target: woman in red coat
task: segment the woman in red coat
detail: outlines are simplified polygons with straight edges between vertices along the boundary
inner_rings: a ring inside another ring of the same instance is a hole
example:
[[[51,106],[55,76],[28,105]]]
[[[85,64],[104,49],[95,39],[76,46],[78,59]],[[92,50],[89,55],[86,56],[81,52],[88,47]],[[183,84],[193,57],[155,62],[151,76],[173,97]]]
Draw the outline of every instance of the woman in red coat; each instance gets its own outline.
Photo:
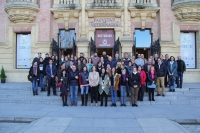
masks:
[[[139,101],[143,101],[144,93],[144,91],[146,83],[146,74],[144,70],[143,71],[142,66],[138,66],[138,73],[140,73],[141,81],[141,85],[139,89],[138,95],[138,99]]]

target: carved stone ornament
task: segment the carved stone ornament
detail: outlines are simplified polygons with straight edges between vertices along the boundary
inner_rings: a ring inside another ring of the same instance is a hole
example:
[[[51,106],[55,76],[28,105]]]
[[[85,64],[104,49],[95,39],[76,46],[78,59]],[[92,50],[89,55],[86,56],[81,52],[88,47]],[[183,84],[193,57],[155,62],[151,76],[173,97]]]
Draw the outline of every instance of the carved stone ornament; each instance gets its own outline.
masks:
[[[191,5],[189,6],[182,6],[174,8],[171,9],[175,12],[174,13],[175,17],[179,20],[182,21],[195,21],[195,22],[200,20],[200,6],[194,5],[193,6]]]
[[[11,8],[13,9],[7,9],[6,12],[7,12],[9,16],[8,17],[11,21],[15,23],[24,22],[30,23],[31,22],[34,20],[37,14],[38,10],[36,9],[23,8],[21,9],[15,9]]]

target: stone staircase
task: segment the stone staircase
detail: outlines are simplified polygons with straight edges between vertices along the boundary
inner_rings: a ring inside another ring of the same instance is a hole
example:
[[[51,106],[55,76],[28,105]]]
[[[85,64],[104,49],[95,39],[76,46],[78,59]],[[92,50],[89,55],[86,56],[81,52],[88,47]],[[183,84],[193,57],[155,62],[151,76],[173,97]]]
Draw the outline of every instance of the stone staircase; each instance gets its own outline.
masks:
[[[15,86],[11,87],[7,86],[0,86],[0,103],[10,103],[29,104],[50,104],[48,105],[54,104],[61,105],[62,103],[59,90],[57,88],[57,92],[58,96],[54,96],[51,94],[48,98],[47,96],[47,92],[39,92],[39,96],[33,96],[32,93],[31,87],[26,86],[24,87]],[[148,101],[148,93],[145,92],[144,98],[143,102],[138,101],[138,105],[176,105],[181,104],[185,105],[192,104],[199,104],[200,102],[200,88],[184,88],[180,89],[178,88],[177,87],[176,92],[168,92],[169,88],[166,88],[166,96],[164,97],[160,96],[155,96],[155,101]],[[81,104],[80,91],[78,94],[78,105],[80,105]],[[127,105],[131,105],[130,102],[130,97],[127,97]],[[108,101],[108,105],[112,104],[111,103],[111,99],[109,96]],[[117,105],[120,105],[120,98],[118,98],[117,101]],[[70,99],[68,95],[68,103],[70,103]],[[90,102],[90,94],[89,97],[88,106]],[[155,94],[156,95],[156,91]]]

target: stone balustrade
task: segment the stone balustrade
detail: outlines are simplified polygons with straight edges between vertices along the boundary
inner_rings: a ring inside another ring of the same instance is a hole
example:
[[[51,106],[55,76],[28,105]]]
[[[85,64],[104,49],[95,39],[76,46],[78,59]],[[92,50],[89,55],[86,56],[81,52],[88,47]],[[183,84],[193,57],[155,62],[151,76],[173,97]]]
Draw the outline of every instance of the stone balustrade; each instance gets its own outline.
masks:
[[[145,8],[158,7],[157,0],[130,0],[130,7],[135,7],[137,5],[141,5],[145,7]]]
[[[185,5],[186,6],[191,5],[195,5],[198,4],[196,5],[200,4],[200,0],[173,0],[172,8],[173,7],[184,6]]]
[[[81,0],[53,0],[53,9],[56,10],[71,9],[80,9],[80,6]]]
[[[38,0],[6,0],[7,3],[22,2],[29,3],[33,3],[38,4]]]

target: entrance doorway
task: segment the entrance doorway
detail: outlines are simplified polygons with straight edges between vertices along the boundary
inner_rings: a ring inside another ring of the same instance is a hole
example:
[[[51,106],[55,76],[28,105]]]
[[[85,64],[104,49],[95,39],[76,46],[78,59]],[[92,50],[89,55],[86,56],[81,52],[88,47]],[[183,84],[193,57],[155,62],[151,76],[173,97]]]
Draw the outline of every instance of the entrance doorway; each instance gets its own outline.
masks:
[[[98,48],[97,51],[98,56],[101,57],[101,56],[104,50],[106,53],[106,54],[113,57],[113,49],[111,48]]]
[[[62,52],[61,51],[62,55],[66,56],[69,55],[73,54],[73,50],[71,49],[67,49],[65,50],[63,49],[61,50]]]
[[[144,54],[144,58],[147,59],[149,58],[150,54],[150,49],[148,48],[137,48],[136,51],[136,57],[137,59],[137,55],[140,54]]]

